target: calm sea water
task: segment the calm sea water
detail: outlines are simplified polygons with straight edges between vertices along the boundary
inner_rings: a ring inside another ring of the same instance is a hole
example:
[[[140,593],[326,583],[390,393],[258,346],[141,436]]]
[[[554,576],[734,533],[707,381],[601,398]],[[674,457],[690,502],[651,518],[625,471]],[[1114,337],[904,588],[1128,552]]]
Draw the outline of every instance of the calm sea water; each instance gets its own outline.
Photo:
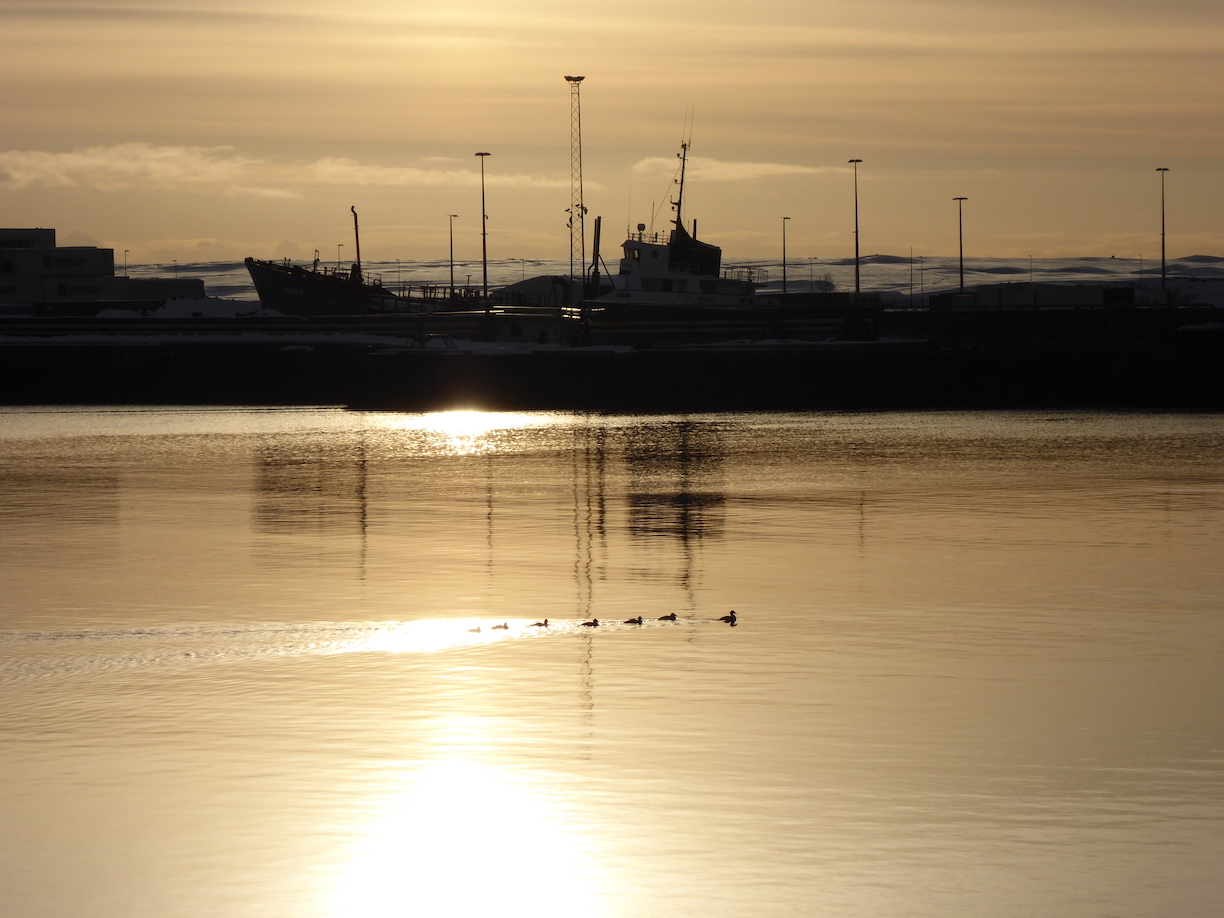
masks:
[[[1137,916],[1216,916],[1224,892],[1224,417],[1022,413],[635,417],[557,414],[366,414],[333,410],[0,410],[0,914],[18,916],[260,916],[597,916],[601,918]],[[716,620],[734,607],[737,627]]]

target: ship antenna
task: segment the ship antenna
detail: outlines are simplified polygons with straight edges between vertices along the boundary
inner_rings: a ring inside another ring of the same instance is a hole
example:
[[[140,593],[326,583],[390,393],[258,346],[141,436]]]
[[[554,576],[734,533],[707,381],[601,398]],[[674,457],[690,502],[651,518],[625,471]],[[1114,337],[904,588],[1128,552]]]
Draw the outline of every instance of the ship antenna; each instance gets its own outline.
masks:
[[[350,207],[354,220],[354,227],[356,251],[356,264],[358,276],[361,276],[361,264],[360,245],[358,223],[358,216],[354,206]]]

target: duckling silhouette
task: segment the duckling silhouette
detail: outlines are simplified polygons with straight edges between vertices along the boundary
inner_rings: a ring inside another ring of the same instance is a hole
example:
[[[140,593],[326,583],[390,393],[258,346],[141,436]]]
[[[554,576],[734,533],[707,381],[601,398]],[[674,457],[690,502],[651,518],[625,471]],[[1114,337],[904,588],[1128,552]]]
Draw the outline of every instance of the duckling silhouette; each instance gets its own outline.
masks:
[[[673,612],[667,615],[661,616],[656,620],[663,621],[671,621],[673,622],[677,620],[677,614]]]
[[[624,624],[642,625],[644,622],[643,617],[639,616],[638,617],[623,621]]]
[[[549,628],[549,621],[547,618],[540,622],[533,623],[528,627],[538,627]]]
[[[718,620],[722,622],[726,622],[732,626],[736,626],[737,620],[736,612],[733,609],[728,615],[720,617]]]
[[[581,623],[581,627],[597,627],[601,624],[597,618],[590,621]]]
[[[505,622],[499,625],[496,624],[492,626],[492,630],[508,630],[509,628],[508,623]]]

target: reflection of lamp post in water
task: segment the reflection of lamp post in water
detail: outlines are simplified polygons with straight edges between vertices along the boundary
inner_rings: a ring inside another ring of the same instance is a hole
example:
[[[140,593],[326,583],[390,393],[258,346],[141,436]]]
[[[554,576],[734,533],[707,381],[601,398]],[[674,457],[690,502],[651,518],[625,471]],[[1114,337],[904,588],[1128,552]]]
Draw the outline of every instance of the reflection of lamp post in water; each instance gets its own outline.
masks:
[[[964,295],[964,275],[963,252],[963,202],[968,197],[957,197],[953,199],[958,202],[958,224],[959,246],[959,292]]]
[[[1163,291],[1166,287],[1166,236],[1165,213],[1165,174],[1170,170],[1164,166],[1156,169],[1160,173],[1161,183],[1161,287]]]

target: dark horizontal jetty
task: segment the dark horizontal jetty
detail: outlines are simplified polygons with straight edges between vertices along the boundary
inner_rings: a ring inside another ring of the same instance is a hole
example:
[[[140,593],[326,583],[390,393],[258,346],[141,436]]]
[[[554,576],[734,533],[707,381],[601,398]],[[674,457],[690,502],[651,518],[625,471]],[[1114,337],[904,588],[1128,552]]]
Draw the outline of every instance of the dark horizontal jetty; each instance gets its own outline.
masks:
[[[602,348],[482,345],[446,336],[426,336],[388,316],[340,320],[7,318],[0,320],[0,397],[4,404],[125,404],[344,405],[368,409],[419,410],[458,407],[624,411],[972,409],[1065,407],[1224,410],[1224,309],[1200,306],[1125,306],[1077,309],[875,310],[825,341],[745,341],[629,348]]]

